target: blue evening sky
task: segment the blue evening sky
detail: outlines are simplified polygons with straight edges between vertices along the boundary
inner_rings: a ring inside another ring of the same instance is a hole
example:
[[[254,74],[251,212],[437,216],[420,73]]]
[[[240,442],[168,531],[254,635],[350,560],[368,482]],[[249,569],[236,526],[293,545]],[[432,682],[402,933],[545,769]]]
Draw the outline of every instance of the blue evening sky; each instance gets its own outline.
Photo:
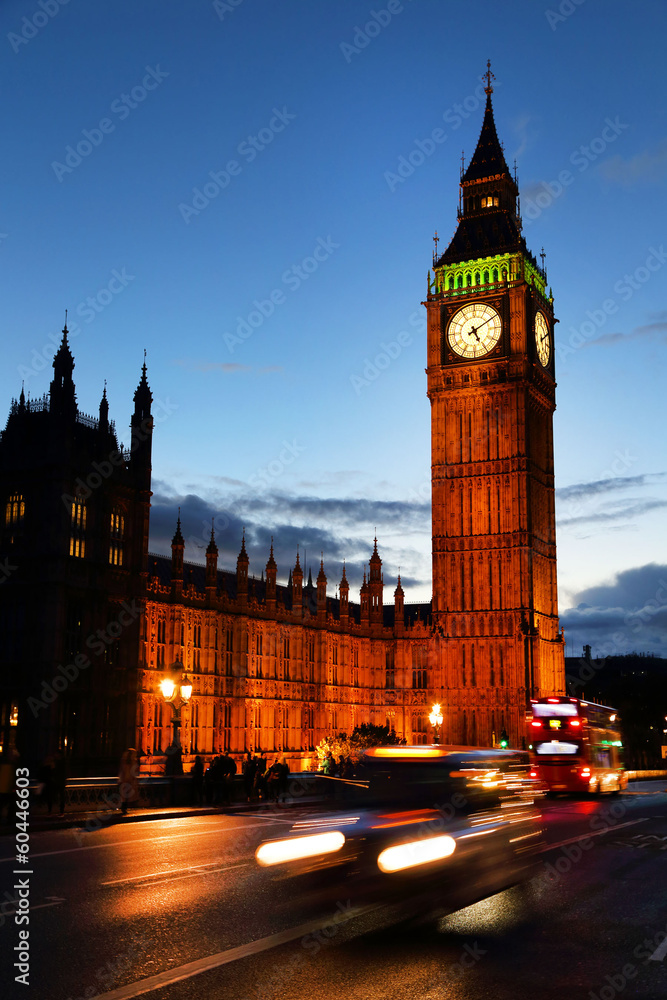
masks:
[[[223,0],[5,1],[0,11],[4,142],[0,248],[4,272],[2,397],[6,407],[24,384],[33,397],[49,390],[51,354],[69,308],[79,407],[94,416],[106,378],[111,412],[124,441],[145,347],[157,418],[153,455],[152,551],[168,552],[180,503],[189,560],[200,561],[213,517],[224,566],[233,568],[245,524],[252,571],[260,575],[274,534],[280,578],[285,579],[299,546],[316,570],[321,552],[333,594],[345,559],[354,592],[376,533],[390,602],[399,565],[408,601],[430,598],[430,433],[422,301],[437,228],[442,252],[455,230],[461,153],[473,155],[483,116],[482,73],[492,59],[495,120],[509,163],[517,162],[526,237],[535,255],[544,247],[557,316],[557,409],[555,424],[560,604],[570,654],[588,640],[597,652],[648,650],[667,654],[665,346],[667,331],[665,191],[667,144],[664,57],[667,11],[661,0],[574,0],[454,3],[447,0]]]

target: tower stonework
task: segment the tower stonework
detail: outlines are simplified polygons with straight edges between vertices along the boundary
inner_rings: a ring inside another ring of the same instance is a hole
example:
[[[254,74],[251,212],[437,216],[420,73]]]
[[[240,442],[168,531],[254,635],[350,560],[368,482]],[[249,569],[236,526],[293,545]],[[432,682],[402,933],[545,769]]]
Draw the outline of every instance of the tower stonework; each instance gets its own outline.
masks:
[[[435,260],[427,294],[428,334],[427,393],[431,404],[432,476],[433,643],[430,658],[441,680],[446,706],[443,741],[485,745],[506,728],[512,746],[522,746],[527,699],[564,691],[564,644],[558,623],[552,421],[555,404],[553,297],[547,289],[545,268],[538,265],[522,236],[516,179],[510,174],[496,133],[491,100],[492,89],[489,71],[485,114],[477,149],[461,177],[458,225],[447,250]]]

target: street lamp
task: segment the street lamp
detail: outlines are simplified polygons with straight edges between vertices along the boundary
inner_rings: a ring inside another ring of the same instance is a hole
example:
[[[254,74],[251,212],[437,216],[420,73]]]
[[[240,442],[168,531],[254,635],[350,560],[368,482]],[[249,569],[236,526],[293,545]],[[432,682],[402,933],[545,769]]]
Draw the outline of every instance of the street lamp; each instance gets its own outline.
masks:
[[[182,763],[179,768],[181,745],[180,741],[181,709],[190,699],[192,695],[192,683],[187,676],[182,662],[177,660],[172,665],[168,673],[160,683],[160,689],[166,703],[170,705],[172,710],[172,720],[173,732],[172,743],[166,752],[174,755],[174,763],[180,774]]]
[[[430,725],[436,729],[434,743],[439,743],[439,730],[443,721],[443,717],[440,704],[437,703],[433,705],[429,717]]]

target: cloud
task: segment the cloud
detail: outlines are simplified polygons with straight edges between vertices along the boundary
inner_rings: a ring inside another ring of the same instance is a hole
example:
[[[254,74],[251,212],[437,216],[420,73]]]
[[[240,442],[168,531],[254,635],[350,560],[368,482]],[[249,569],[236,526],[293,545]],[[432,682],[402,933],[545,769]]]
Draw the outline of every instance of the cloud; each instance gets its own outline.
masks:
[[[653,511],[667,508],[667,500],[636,500],[607,505],[607,510],[595,509],[587,513],[579,514],[569,517],[561,517],[556,520],[560,528],[591,523],[598,525],[608,524],[621,521],[633,521],[642,516]]]
[[[588,588],[575,595],[576,605],[560,613],[560,621],[564,628],[568,655],[578,655],[584,644],[591,644],[594,656],[616,655],[631,652],[649,652],[663,656],[667,655],[667,565],[652,563],[620,572],[613,581]]]
[[[428,504],[347,498],[322,498],[307,495],[297,496],[278,491],[257,493],[249,490],[205,498],[195,492],[177,496],[166,484],[155,482],[151,506],[150,548],[152,553],[169,555],[179,506],[187,561],[203,563],[213,522],[221,567],[234,571],[244,529],[250,562],[250,573],[259,577],[265,567],[272,539],[280,580],[286,580],[299,548],[301,564],[307,577],[308,567],[317,575],[322,552],[331,594],[341,578],[343,559],[347,564],[347,576],[352,588],[361,584],[363,568],[372,554],[374,533],[377,528],[378,547],[384,566],[386,585],[385,598],[391,601],[398,565],[404,566],[404,588],[411,584],[421,590],[420,599],[430,592],[429,565],[421,550],[412,544],[411,539],[430,532],[430,508]]]
[[[598,527],[615,528],[622,523],[626,525],[649,513],[667,507],[667,499],[641,495],[641,491],[650,487],[661,489],[667,480],[667,472],[641,474],[636,476],[611,476],[586,483],[579,483],[556,490],[557,524],[559,529],[577,527],[588,524]],[[637,460],[632,454],[617,452],[615,461],[626,468]],[[626,491],[629,495],[621,498],[614,495]],[[612,461],[610,472],[615,467]]]
[[[621,155],[617,154],[602,162],[599,166],[600,173],[606,180],[627,186],[631,186],[640,181],[647,181],[651,182],[660,181],[667,171],[667,140],[664,140],[656,146],[645,150],[628,159],[624,159]]]
[[[657,334],[663,342],[667,341],[667,321],[656,321],[651,323],[636,327],[628,333],[616,332],[601,335],[593,340],[587,342],[581,346],[592,345],[603,345],[608,346],[623,342],[623,343],[645,339],[653,339]]]

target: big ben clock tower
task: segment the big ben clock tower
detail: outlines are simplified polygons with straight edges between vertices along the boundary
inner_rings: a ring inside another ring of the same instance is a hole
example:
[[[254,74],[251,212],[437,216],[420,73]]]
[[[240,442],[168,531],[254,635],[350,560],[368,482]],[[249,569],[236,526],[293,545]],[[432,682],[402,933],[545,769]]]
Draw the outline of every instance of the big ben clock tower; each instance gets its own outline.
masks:
[[[521,230],[516,179],[510,175],[496,131],[491,100],[493,74],[486,73],[486,109],[477,148],[461,178],[458,226],[448,247],[435,263],[426,304],[428,315],[428,395],[431,405],[432,453],[432,532],[434,652],[446,707],[443,737],[447,742],[487,745],[505,729],[512,746],[521,746],[525,731],[525,708],[530,697],[564,692],[564,644],[558,623],[552,421],[555,404],[553,299],[546,286],[546,275],[526,246]]]

